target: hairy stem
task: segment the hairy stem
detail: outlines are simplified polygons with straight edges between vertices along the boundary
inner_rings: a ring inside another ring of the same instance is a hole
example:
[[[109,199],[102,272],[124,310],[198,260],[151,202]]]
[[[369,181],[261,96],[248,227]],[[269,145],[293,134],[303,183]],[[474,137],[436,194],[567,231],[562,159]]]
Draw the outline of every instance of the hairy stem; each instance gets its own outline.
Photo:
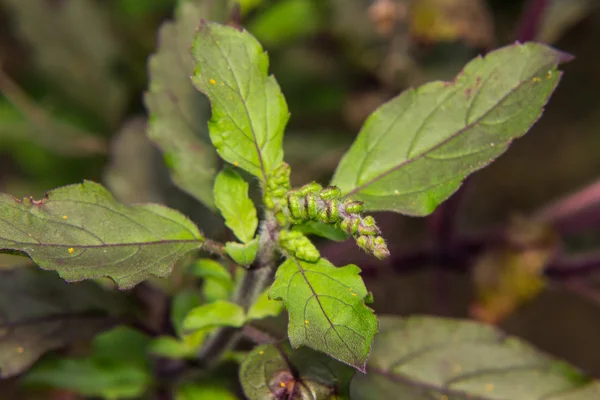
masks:
[[[246,312],[249,309],[263,291],[267,289],[273,281],[276,268],[276,247],[275,245],[279,228],[275,220],[271,218],[267,218],[263,223],[261,227],[260,240],[260,249],[256,264],[249,269],[242,280],[239,284],[231,300],[235,303],[243,307]],[[235,345],[242,336],[242,332],[239,328],[225,327],[218,330],[208,338],[203,346],[197,354],[197,360],[200,367],[209,367],[221,357],[223,353]]]

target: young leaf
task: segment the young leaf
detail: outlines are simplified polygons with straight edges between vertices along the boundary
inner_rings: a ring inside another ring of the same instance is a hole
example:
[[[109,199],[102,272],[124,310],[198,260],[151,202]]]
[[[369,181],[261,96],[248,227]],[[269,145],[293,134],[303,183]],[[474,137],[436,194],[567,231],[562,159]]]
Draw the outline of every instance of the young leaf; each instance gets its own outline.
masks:
[[[129,328],[119,327],[94,338],[92,352],[88,357],[56,359],[46,359],[32,369],[22,380],[25,385],[41,385],[65,389],[91,397],[102,397],[106,399],[140,398],[150,384],[151,380],[150,366],[146,355],[149,339],[142,334]]]
[[[214,189],[214,193],[216,205],[225,220],[225,224],[231,229],[238,239],[244,243],[249,242],[254,236],[258,223],[257,212],[253,202],[248,195],[248,183],[236,172],[232,169],[228,168],[220,172],[216,177]]]
[[[0,344],[0,377],[5,378],[18,374],[30,367],[37,359],[47,351],[61,347],[74,341],[90,339],[95,333],[110,328],[121,315],[125,315],[127,311],[125,299],[118,293],[104,291],[93,282],[84,282],[73,284],[67,284],[54,273],[26,266],[12,270],[4,270],[0,272]]]
[[[228,255],[238,264],[244,266],[248,266],[253,263],[255,259],[259,249],[259,244],[258,239],[255,239],[246,244],[242,244],[234,242],[227,242],[225,245],[225,249]]]
[[[310,263],[290,258],[278,268],[275,281],[269,293],[271,299],[284,301],[289,314],[288,334],[292,347],[306,346],[325,353],[362,371],[365,367],[373,338],[377,330],[377,320],[373,311],[363,303],[369,294],[359,274],[360,270],[355,264],[339,268],[322,258],[316,263]]]
[[[201,305],[203,303],[200,295],[196,289],[188,289],[186,290],[182,290],[173,296],[170,309],[171,324],[176,334],[180,337],[184,335],[183,322],[188,313],[193,309]]]
[[[180,359],[193,358],[195,354],[196,349],[188,345],[185,341],[169,336],[160,336],[152,341],[149,346],[149,352],[155,355],[173,359]]]
[[[351,399],[362,400],[378,398],[398,398],[414,400],[446,398],[456,400],[544,399],[563,400],[585,400],[600,397],[600,382],[591,382],[577,370],[540,352],[518,339],[509,337],[492,326],[474,322],[435,317],[413,317],[407,318],[385,317],[380,319],[381,329],[375,339],[366,374],[355,376],[351,386]]]
[[[118,203],[106,189],[100,185],[89,181],[80,184],[67,186],[51,191],[41,200],[37,201],[30,198],[19,200],[9,195],[0,193],[0,250],[13,250],[25,253],[43,269],[56,270],[67,282],[108,276],[122,288],[129,288],[152,275],[164,277],[169,274],[173,264],[180,258],[189,252],[200,247],[204,239],[195,225],[178,212],[155,204],[127,206]]]
[[[175,395],[175,400],[196,400],[200,399],[207,400],[238,400],[238,397],[233,394],[225,385],[222,386],[215,383],[202,383],[186,384],[178,388]]]
[[[287,344],[279,347],[271,345],[262,345],[254,349],[243,362],[240,369],[240,379],[245,395],[251,400],[272,399],[312,399],[319,400],[323,399],[332,400],[340,399],[347,391],[348,384],[354,373],[353,369],[326,356],[306,348],[292,351]]]
[[[220,156],[225,160],[260,178],[265,183],[270,172],[279,165],[283,158],[282,142],[284,129],[289,116],[286,102],[274,77],[268,75],[268,57],[258,42],[247,31],[203,21],[199,29],[192,48],[192,55],[195,62],[195,72],[192,79],[196,87],[208,96],[212,105],[212,115],[209,125],[210,137]]]
[[[263,292],[256,301],[250,308],[247,315],[247,320],[254,320],[278,316],[283,310],[283,304],[279,301],[269,299],[268,290]]]
[[[223,265],[216,261],[211,259],[200,259],[190,267],[190,272],[199,277],[206,279],[215,279],[227,284],[231,287],[233,283],[231,275]]]
[[[210,17],[208,4],[202,5],[197,2],[181,2],[176,12],[176,22],[165,22],[159,33],[159,43],[157,51],[149,60],[149,90],[145,96],[145,102],[150,114],[148,136],[162,151],[175,184],[207,206],[214,209],[214,200],[212,192],[213,181],[217,171],[217,155],[208,137],[207,121],[209,120],[210,110],[208,99],[196,90],[191,82],[190,77],[193,71],[193,62],[189,52],[195,30],[200,19]]]
[[[471,61],[453,82],[433,82],[416,89],[408,90],[381,107],[369,117],[356,140],[339,165],[331,183],[341,188],[343,193],[363,202],[366,210],[388,210],[411,215],[427,215],[456,190],[467,175],[487,165],[504,152],[512,140],[525,134],[542,113],[543,108],[559,81],[561,73],[557,71],[557,64],[569,60],[570,56],[540,44],[530,43],[507,46]]]
[[[183,325],[184,331],[190,331],[207,329],[222,326],[241,327],[245,321],[245,314],[244,309],[240,306],[230,302],[220,300],[197,307],[190,311],[184,320]]]

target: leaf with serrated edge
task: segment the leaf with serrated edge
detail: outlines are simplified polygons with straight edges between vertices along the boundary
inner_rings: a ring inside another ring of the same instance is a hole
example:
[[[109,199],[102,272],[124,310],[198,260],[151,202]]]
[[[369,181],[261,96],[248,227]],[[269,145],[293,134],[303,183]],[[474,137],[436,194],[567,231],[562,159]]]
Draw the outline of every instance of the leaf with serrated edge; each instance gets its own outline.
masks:
[[[118,203],[104,187],[90,180],[83,183],[62,187],[47,193],[43,199],[38,201],[28,198],[20,200],[6,194],[0,194],[0,250],[12,250],[25,253],[43,269],[56,270],[62,278],[68,281],[79,281],[92,278],[109,277],[115,281],[121,289],[129,288],[152,275],[166,277],[170,272],[174,263],[188,252],[200,248],[204,239],[196,226],[179,212],[159,205],[149,204],[126,206]]]
[[[378,327],[377,320],[372,310],[365,305],[364,301],[369,295],[359,274],[360,270],[355,264],[339,268],[322,258],[316,263],[310,263],[290,258],[278,268],[274,282],[269,293],[271,299],[284,301],[289,315],[288,335],[292,347],[306,346],[325,353],[362,371],[365,367],[372,341]]]
[[[149,89],[144,98],[150,115],[148,137],[162,150],[173,180],[176,185],[209,207],[214,209],[214,200],[212,190],[214,179],[217,172],[217,154],[209,140],[207,124],[210,114],[210,105],[208,99],[194,88],[190,78],[194,68],[189,51],[198,22],[203,17],[207,17],[208,6],[182,1],[176,12],[176,22],[165,22],[160,31],[158,48],[156,53],[149,60]]]
[[[270,171],[279,165],[283,158],[282,142],[284,129],[289,117],[287,105],[274,76],[268,76],[268,57],[254,37],[244,30],[203,21],[200,26],[192,48],[192,53],[195,63],[195,71],[192,80],[197,88],[208,96],[212,105],[212,115],[209,125],[210,137],[220,156],[225,160],[260,178],[265,183]]]
[[[357,400],[399,398],[406,400],[424,400],[445,398],[455,400],[494,400],[515,399],[544,400],[586,400],[600,397],[600,382],[592,382],[575,369],[542,353],[516,338],[509,337],[494,327],[472,321],[420,316],[405,318],[386,316],[380,318],[380,331],[375,338],[366,375],[356,375],[351,386],[351,398]]]
[[[245,313],[243,308],[236,304],[227,301],[219,300],[212,303],[203,305],[192,309],[185,318],[183,322],[183,327],[184,331],[189,331],[212,328],[222,326],[241,327],[245,321]]]
[[[346,394],[349,382],[355,371],[351,368],[325,355],[306,348],[292,351],[288,344],[276,346],[268,345],[258,346],[246,357],[240,368],[239,375],[245,395],[251,400],[258,400],[274,398],[313,399],[326,399],[330,400],[341,399],[340,395]]]
[[[456,190],[467,175],[486,166],[505,151],[512,140],[525,134],[541,115],[543,108],[559,81],[561,74],[556,68],[558,63],[569,60],[570,56],[540,44],[530,43],[508,46],[471,61],[453,82],[432,82],[415,89],[408,90],[376,110],[367,120],[356,140],[339,165],[331,183],[341,188],[344,194],[364,202],[366,210],[388,210],[410,215],[427,215]]]
[[[220,172],[216,178],[214,188],[214,193],[216,205],[225,220],[225,224],[229,227],[238,239],[244,243],[249,242],[254,236],[258,223],[257,212],[253,202],[248,195],[249,184],[236,172],[232,168],[227,168]]]

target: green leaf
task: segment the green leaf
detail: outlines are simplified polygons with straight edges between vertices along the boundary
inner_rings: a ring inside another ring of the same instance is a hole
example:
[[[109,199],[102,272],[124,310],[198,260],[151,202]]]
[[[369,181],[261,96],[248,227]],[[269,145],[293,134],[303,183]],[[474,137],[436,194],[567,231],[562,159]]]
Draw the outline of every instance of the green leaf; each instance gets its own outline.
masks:
[[[293,226],[292,230],[301,232],[306,235],[310,234],[326,238],[327,239],[335,241],[343,241],[347,240],[349,236],[342,230],[337,225],[325,224],[321,222],[317,221],[307,221],[303,223]]]
[[[118,203],[107,190],[100,185],[89,181],[80,184],[67,186],[48,192],[42,200],[36,201],[30,198],[19,200],[9,195],[0,193],[0,250],[13,250],[25,253],[37,264],[44,269],[55,270],[67,281],[78,281],[91,278],[110,277],[122,288],[129,288],[152,275],[164,277],[170,273],[173,264],[187,253],[200,247],[204,239],[196,226],[179,212],[154,204],[127,206]]]
[[[150,340],[141,333],[126,327],[120,327],[94,338],[92,352],[89,356],[81,358],[46,359],[34,367],[23,379],[23,383],[27,385],[40,385],[66,389],[87,396],[102,397],[108,399],[139,398],[145,392],[151,381],[150,367],[145,353]]]
[[[214,188],[214,194],[217,208],[218,208],[225,220],[225,224],[231,229],[238,239],[244,243],[249,242],[254,236],[258,223],[257,212],[253,202],[248,195],[248,183],[236,172],[232,169],[226,168],[217,175]]]
[[[226,161],[258,177],[265,183],[270,172],[279,165],[283,158],[282,142],[284,129],[289,116],[286,102],[274,77],[267,75],[268,65],[268,57],[258,42],[247,31],[204,21],[199,28],[192,49],[192,56],[195,62],[195,71],[192,80],[197,88],[208,96],[212,105],[212,115],[209,125],[210,137],[220,156]]]
[[[210,7],[208,3],[202,4],[195,2],[182,2],[176,12],[176,22],[165,22],[159,33],[159,43],[157,51],[149,60],[149,90],[144,97],[150,116],[148,136],[162,151],[175,184],[210,208],[214,209],[214,200],[212,190],[214,178],[217,172],[217,155],[208,137],[207,123],[210,117],[210,107],[208,99],[196,90],[190,80],[194,67],[189,51],[194,33],[200,18],[210,18]]]
[[[274,300],[283,300],[288,311],[289,317],[288,334],[292,347],[306,346],[325,353],[362,371],[365,367],[373,338],[377,330],[377,320],[372,310],[365,305],[364,301],[369,295],[363,282],[359,275],[360,269],[355,265],[349,265],[338,269],[328,261],[322,258],[316,263],[310,263],[290,258],[278,268],[275,279],[268,296]]]
[[[30,367],[37,359],[47,351],[61,347],[75,341],[90,339],[97,332],[110,328],[120,316],[125,316],[128,308],[124,298],[118,293],[105,291],[93,282],[84,282],[73,284],[67,284],[54,273],[39,270],[31,265],[11,270],[0,271],[0,346],[0,377],[5,378],[18,374]]]
[[[190,331],[199,330],[222,326],[241,327],[245,321],[245,313],[243,308],[235,303],[219,300],[212,303],[197,307],[190,311],[184,320],[182,328],[186,331]]]
[[[261,319],[269,317],[275,317],[279,315],[283,310],[283,305],[281,301],[273,300],[269,299],[268,290],[266,290],[260,295],[256,301],[250,308],[247,315],[247,320],[254,320]]]
[[[199,277],[206,279],[214,279],[226,283],[231,287],[232,285],[232,278],[230,274],[224,266],[216,261],[211,259],[200,259],[190,267],[190,272]]]
[[[167,358],[176,359],[192,358],[195,354],[195,349],[189,346],[186,342],[170,336],[162,336],[155,339],[150,343],[149,350],[153,354]]]
[[[385,317],[380,319],[381,329],[375,339],[366,374],[355,376],[351,386],[351,398],[358,400],[396,398],[407,400],[449,399],[454,400],[503,400],[507,399],[554,400],[586,400],[600,397],[600,382],[591,382],[578,371],[542,353],[516,338],[508,337],[502,332],[491,326],[470,321],[453,320],[445,318],[416,316],[407,318]]]
[[[249,24],[248,28],[264,45],[273,46],[281,45],[282,43],[315,33],[320,26],[320,18],[318,6],[313,0],[281,0],[273,4],[255,17]]]
[[[226,253],[238,264],[244,266],[248,266],[253,263],[255,259],[259,249],[259,244],[258,239],[255,239],[246,244],[242,244],[234,242],[226,242],[225,247]]]
[[[347,387],[354,373],[353,369],[326,356],[306,348],[293,351],[286,345],[278,347],[271,345],[263,345],[255,348],[242,363],[240,370],[240,379],[245,395],[251,400],[259,400],[271,398],[329,400],[339,399],[347,391]]]
[[[198,399],[207,400],[237,400],[238,398],[230,390],[223,386],[209,383],[195,383],[191,384],[187,384],[183,385],[176,390],[175,400],[200,400]]]
[[[428,215],[458,188],[467,175],[486,166],[505,151],[512,140],[525,134],[540,116],[561,75],[556,68],[558,63],[569,60],[570,56],[540,44],[530,43],[507,46],[471,61],[452,82],[432,82],[415,89],[408,90],[382,106],[369,117],[356,140],[339,165],[331,183],[341,188],[344,194],[364,202],[366,210],[388,210],[411,215]]]

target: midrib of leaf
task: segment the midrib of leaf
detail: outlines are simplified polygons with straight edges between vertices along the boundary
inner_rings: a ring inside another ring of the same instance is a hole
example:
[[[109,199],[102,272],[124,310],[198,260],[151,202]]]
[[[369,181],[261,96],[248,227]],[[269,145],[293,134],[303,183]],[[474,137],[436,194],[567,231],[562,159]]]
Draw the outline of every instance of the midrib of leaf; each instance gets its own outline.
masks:
[[[335,325],[332,322],[320,301],[319,296],[311,285],[301,264],[295,257],[294,260],[299,270],[299,271],[316,300],[318,305],[326,319],[331,328],[336,334],[340,340],[353,356],[360,360],[360,356],[356,354],[350,346],[346,342],[337,330]],[[349,286],[338,280],[334,279],[327,275],[317,271],[308,271],[317,274],[322,275],[327,278],[335,281],[341,285],[349,288]],[[306,320],[306,304],[308,304],[308,299],[305,305],[305,310],[304,317]],[[290,279],[290,283],[293,279],[293,275]],[[288,287],[288,294],[289,292],[289,285]],[[346,306],[351,307],[350,304]],[[305,327],[304,327],[306,332],[306,325]],[[332,357],[337,358],[332,355]],[[289,299],[289,293],[288,296]]]
[[[225,55],[220,45],[211,34],[210,36],[212,41],[218,49],[224,59],[232,74],[237,87],[236,94],[239,96],[244,108],[250,127],[252,135],[252,139],[248,138],[244,133],[244,131],[233,118],[229,116],[230,120],[234,123],[243,134],[245,138],[253,143],[257,153],[263,180],[265,183],[267,180],[267,176],[263,161],[261,147],[259,146],[253,122],[247,107],[246,99],[242,96],[242,92],[237,75],[229,60]],[[266,133],[268,130],[267,111],[268,107],[265,107],[265,121]],[[244,45],[244,49],[247,53],[247,49]],[[265,94],[265,102],[268,101]],[[248,85],[250,88],[250,80]],[[226,80],[222,79],[224,83]]]
[[[478,124],[492,112],[502,105],[505,100],[523,85],[538,74],[542,70],[549,68],[545,66],[540,68],[527,78],[523,78],[517,85],[512,88],[503,96],[499,100],[495,105],[491,107],[472,123],[466,125],[442,141],[410,159],[410,152],[420,132],[425,124],[439,108],[460,91],[455,89],[450,96],[432,109],[416,132],[406,155],[407,159],[401,163],[381,173],[376,177],[358,186],[358,181],[363,172],[367,157],[363,158],[362,164],[356,176],[356,187],[345,195],[350,196],[354,195],[388,175],[422,158],[427,156],[427,154],[436,150],[455,138]],[[482,85],[469,106],[467,110],[467,118],[478,95],[494,73],[496,69],[495,68]],[[376,142],[370,147],[372,148],[385,137],[396,124],[397,119],[401,117],[400,113],[385,133],[379,136]]]

